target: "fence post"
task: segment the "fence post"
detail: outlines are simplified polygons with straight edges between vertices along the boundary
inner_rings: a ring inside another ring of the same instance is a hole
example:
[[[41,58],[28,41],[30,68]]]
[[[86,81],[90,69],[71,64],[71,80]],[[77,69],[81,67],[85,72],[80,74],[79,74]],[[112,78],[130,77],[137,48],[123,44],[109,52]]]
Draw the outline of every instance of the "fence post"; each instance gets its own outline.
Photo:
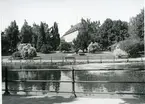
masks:
[[[89,59],[87,55],[87,63],[89,63]]]
[[[143,62],[142,56],[141,58],[141,62]]]
[[[100,63],[102,63],[102,56],[100,56]]]
[[[52,64],[52,55],[51,57],[51,66]]]
[[[75,99],[77,97],[75,93],[75,71],[73,67],[72,68],[72,94],[73,92]]]
[[[41,56],[40,58],[40,65],[41,63]]]
[[[62,65],[64,65],[64,57],[62,57]]]
[[[127,62],[129,62],[129,58],[127,58]]]
[[[113,58],[113,63],[115,63],[115,55]]]
[[[8,90],[8,70],[6,66],[5,73],[5,90],[4,95],[10,95],[10,92]]]

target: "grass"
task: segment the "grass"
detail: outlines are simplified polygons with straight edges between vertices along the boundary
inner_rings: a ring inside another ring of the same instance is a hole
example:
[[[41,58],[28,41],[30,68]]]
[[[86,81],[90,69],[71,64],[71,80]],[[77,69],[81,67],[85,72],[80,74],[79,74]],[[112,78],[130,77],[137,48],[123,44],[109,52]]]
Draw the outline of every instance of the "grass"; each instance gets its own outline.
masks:
[[[75,98],[71,96],[65,95],[67,96],[53,96],[47,95],[49,96],[40,97],[42,96],[35,97],[37,96],[29,96],[31,97],[27,96],[2,96],[2,104],[145,104],[145,100],[144,99],[132,98],[103,98],[97,97],[99,98],[93,97],[81,97]]]
[[[114,57],[112,53],[110,52],[104,52],[100,53],[94,53],[96,54],[87,53],[83,56],[77,55],[79,54],[69,53],[54,53],[46,54],[38,53],[38,57],[39,55],[42,59],[43,60],[50,60],[52,58],[54,60],[61,60],[64,56],[65,58],[68,54],[72,54],[72,56],[76,58],[78,60],[86,60],[87,58],[87,57],[92,60],[95,59],[101,59],[99,58],[106,59],[113,59]],[[2,56],[3,59],[9,58],[11,56]]]

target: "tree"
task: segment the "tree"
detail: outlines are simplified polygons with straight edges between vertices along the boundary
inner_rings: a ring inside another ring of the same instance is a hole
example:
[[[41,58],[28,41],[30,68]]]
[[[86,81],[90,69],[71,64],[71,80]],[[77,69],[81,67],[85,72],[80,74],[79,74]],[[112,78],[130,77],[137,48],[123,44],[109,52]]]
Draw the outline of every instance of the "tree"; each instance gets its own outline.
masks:
[[[18,27],[15,20],[11,22],[10,26],[8,26],[8,28],[5,29],[5,34],[6,36],[2,38],[5,38],[3,41],[5,40],[5,42],[7,41],[5,39],[8,39],[9,42],[10,44],[9,45],[10,45],[9,47],[10,47],[10,50],[12,52],[16,51],[17,44],[20,40],[19,40],[19,30],[18,30]]]
[[[21,43],[32,43],[32,33],[33,35],[32,31],[32,27],[28,25],[27,21],[25,20],[24,24],[21,29]]]
[[[79,49],[79,45],[76,39],[75,40],[74,38],[73,43],[72,45],[75,52],[78,53]]]
[[[37,50],[40,51],[42,45],[45,44],[46,44],[46,37],[45,39],[46,34],[45,31],[44,24],[45,23],[41,22],[40,27],[40,35],[38,36],[37,43]]]
[[[32,46],[36,48],[37,46],[37,41],[38,37],[40,34],[40,26],[35,24],[34,22],[32,29]]]
[[[71,49],[71,44],[67,42],[63,41],[61,41],[59,48],[60,51],[70,51]]]
[[[128,30],[128,23],[120,20],[116,20],[112,21],[111,19],[106,19],[99,29],[98,34],[97,36],[98,40],[97,42],[101,44],[104,50],[107,50],[108,49],[108,45],[109,46],[123,40],[127,39],[129,37]]]
[[[55,50],[56,50],[60,43],[60,37],[57,23],[55,21],[54,24],[51,28],[51,33],[50,31],[51,36],[50,34],[51,40],[51,45],[54,51]]]
[[[5,32],[1,32],[1,37],[2,49],[2,54],[5,54],[3,53],[7,54],[10,48],[10,43],[7,36],[3,33]]]
[[[140,38],[142,41],[144,37],[144,9],[142,9],[140,13],[137,15],[135,16],[137,17],[133,17],[130,19],[129,26],[129,34],[132,36],[130,37],[136,38]]]

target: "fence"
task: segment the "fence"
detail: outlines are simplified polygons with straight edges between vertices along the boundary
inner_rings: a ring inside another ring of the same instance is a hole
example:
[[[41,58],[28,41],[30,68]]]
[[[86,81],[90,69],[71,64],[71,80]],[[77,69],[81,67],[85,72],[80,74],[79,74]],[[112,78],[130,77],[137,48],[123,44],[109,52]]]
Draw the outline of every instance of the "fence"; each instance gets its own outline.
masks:
[[[31,71],[34,72],[39,70],[40,71],[46,71],[50,70],[51,71],[53,70],[58,71],[56,70],[63,71],[71,71],[72,76],[72,80],[70,81],[53,80],[12,80],[8,79],[9,73],[9,72],[13,72],[17,71],[18,72],[22,71],[22,69],[8,69],[6,66],[5,69],[3,69],[5,73],[5,80],[3,80],[5,83],[5,89],[3,89],[4,92],[5,90],[4,95],[8,95],[11,93],[8,91],[14,91],[9,89],[8,90],[8,86],[9,82],[20,82],[24,83],[29,82],[29,83],[36,82],[36,83],[43,82],[53,82],[68,83],[72,83],[72,91],[70,92],[58,92],[61,93],[71,93],[76,97],[77,97],[76,94],[79,93],[84,93],[82,92],[76,92],[75,89],[75,84],[78,83],[89,83],[87,84],[92,83],[132,83],[145,84],[145,81],[77,81],[75,78],[75,72],[78,71],[121,71],[119,70],[124,71],[145,71],[145,69],[136,69],[138,68],[130,69],[73,69],[75,68],[69,69],[25,69],[25,71],[29,72],[27,71]],[[95,93],[98,94],[125,94],[129,95],[127,94],[132,95],[145,95],[145,93],[133,93],[117,92],[108,92],[106,93]],[[30,90],[26,91],[29,92],[29,91]],[[17,91],[19,91],[18,89]],[[51,90],[50,92],[52,92]],[[93,94],[95,94],[94,92]]]
[[[79,58],[71,56],[68,56],[64,57],[50,57],[46,60],[41,60],[43,59],[41,57],[36,58],[38,59],[33,58],[35,59],[31,59],[21,60],[23,59],[17,60],[13,60],[11,57],[10,60],[6,61],[5,62],[2,58],[2,63],[15,63],[13,64],[19,63],[23,63],[21,64],[25,63],[29,63],[30,62],[35,64],[36,63],[43,64],[41,63],[46,63],[51,65],[55,64],[53,65],[57,64],[55,65],[62,65],[77,64],[84,64],[88,63],[86,64],[93,63],[113,63],[128,62],[144,62],[144,58],[142,57],[141,57],[137,59],[125,58],[121,59],[117,59],[114,57],[113,57],[110,59],[105,59],[104,57],[100,56],[100,57],[96,59],[93,57],[87,56],[79,57]]]

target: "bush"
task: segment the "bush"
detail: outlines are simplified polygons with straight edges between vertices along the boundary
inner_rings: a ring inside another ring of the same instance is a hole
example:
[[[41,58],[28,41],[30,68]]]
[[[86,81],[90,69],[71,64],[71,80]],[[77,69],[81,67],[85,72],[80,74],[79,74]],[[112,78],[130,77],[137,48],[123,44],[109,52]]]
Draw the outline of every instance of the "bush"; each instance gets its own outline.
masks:
[[[52,48],[51,46],[47,44],[43,44],[41,47],[40,52],[44,53],[48,53],[51,52]]]
[[[28,57],[30,58],[38,56],[37,55],[36,49],[34,47],[30,47],[32,48],[28,49]]]
[[[125,51],[129,54],[129,57],[136,57],[140,56],[139,52],[144,50],[144,43],[142,41],[135,39],[129,39],[122,41],[118,44],[120,44],[120,49],[124,50]]]
[[[93,43],[91,42],[88,47],[88,52],[94,53],[98,51],[100,51],[100,47],[98,43],[94,42],[96,43]]]
[[[18,50],[16,53],[15,51],[12,55],[12,58],[15,59],[21,59],[21,54]]]
[[[67,51],[67,52],[71,50],[71,44],[66,42],[62,42],[59,47],[59,50],[62,51]]]

